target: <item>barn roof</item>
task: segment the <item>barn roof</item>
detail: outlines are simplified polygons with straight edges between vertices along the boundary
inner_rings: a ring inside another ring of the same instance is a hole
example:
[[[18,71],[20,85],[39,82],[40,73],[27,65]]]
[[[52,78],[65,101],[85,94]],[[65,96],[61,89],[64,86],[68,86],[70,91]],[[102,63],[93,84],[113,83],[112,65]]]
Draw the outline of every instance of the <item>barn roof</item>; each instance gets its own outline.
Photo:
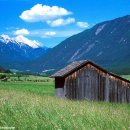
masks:
[[[130,81],[123,78],[117,75],[110,72],[109,72],[98,65],[91,61],[87,60],[80,60],[82,61],[77,61],[73,62],[64,68],[58,71],[52,75],[50,76],[54,78],[57,77],[65,77],[72,73],[73,72],[74,72],[79,69],[83,67],[87,64],[90,64],[95,67],[99,69],[105,73],[111,74],[110,75],[125,81],[130,83]]]
[[[87,61],[83,60],[81,61],[77,61],[73,62],[64,68],[60,70],[51,76],[52,77],[63,77],[68,74],[72,71],[79,67],[80,66],[85,62]]]

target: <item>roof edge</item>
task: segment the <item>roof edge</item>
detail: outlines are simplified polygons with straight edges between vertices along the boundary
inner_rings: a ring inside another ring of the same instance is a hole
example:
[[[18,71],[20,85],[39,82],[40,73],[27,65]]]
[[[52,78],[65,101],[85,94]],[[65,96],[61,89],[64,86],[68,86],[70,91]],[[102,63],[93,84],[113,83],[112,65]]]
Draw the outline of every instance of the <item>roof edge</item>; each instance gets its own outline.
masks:
[[[130,83],[130,80],[124,79],[126,78],[121,77],[118,75],[108,71],[95,63],[89,60],[83,60],[85,61],[78,66],[67,73],[61,76],[53,76],[55,73],[50,76],[52,78],[61,78],[66,77],[70,74],[74,72],[79,68],[79,69],[87,64],[90,64],[99,69],[105,73],[108,73],[110,75],[120,79],[126,82]],[[57,70],[56,74],[58,72]],[[63,68],[62,67],[62,69],[63,69]],[[59,71],[60,71],[60,70],[59,69]]]

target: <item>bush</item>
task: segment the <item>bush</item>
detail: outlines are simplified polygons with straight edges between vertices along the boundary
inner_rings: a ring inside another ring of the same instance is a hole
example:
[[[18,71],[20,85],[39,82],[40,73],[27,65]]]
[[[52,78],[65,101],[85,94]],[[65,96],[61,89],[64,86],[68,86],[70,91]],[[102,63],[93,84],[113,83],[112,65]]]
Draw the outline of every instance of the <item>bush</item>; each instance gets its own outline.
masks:
[[[6,75],[0,75],[0,79],[2,79],[6,78]]]

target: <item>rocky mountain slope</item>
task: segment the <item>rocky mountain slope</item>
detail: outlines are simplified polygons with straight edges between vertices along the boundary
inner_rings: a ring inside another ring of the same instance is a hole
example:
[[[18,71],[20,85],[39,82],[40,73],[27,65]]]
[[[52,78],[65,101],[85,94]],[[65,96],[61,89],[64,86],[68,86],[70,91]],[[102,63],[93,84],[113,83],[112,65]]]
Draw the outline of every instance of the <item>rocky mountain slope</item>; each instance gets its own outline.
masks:
[[[41,72],[47,70],[51,72],[52,70],[55,71],[61,68],[74,61],[79,60],[84,60],[88,59],[93,61],[106,68],[113,72],[124,74],[122,73],[130,73],[130,16],[128,15],[123,17],[108,21],[103,22],[98,24],[93,27],[82,32],[67,39],[52,49],[51,51],[37,59],[35,62],[30,64],[31,69],[37,71]]]

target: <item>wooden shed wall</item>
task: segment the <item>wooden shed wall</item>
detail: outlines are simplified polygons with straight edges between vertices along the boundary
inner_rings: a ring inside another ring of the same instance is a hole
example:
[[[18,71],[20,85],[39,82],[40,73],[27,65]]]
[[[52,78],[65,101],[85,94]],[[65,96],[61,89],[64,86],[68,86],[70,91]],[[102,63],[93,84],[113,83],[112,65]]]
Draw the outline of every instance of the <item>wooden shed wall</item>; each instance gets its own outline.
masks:
[[[115,77],[105,73],[97,68],[89,64],[71,74],[67,77],[65,78],[64,91],[66,97],[70,99],[85,99],[101,101],[120,102],[126,102],[130,103],[130,85],[129,83]]]

